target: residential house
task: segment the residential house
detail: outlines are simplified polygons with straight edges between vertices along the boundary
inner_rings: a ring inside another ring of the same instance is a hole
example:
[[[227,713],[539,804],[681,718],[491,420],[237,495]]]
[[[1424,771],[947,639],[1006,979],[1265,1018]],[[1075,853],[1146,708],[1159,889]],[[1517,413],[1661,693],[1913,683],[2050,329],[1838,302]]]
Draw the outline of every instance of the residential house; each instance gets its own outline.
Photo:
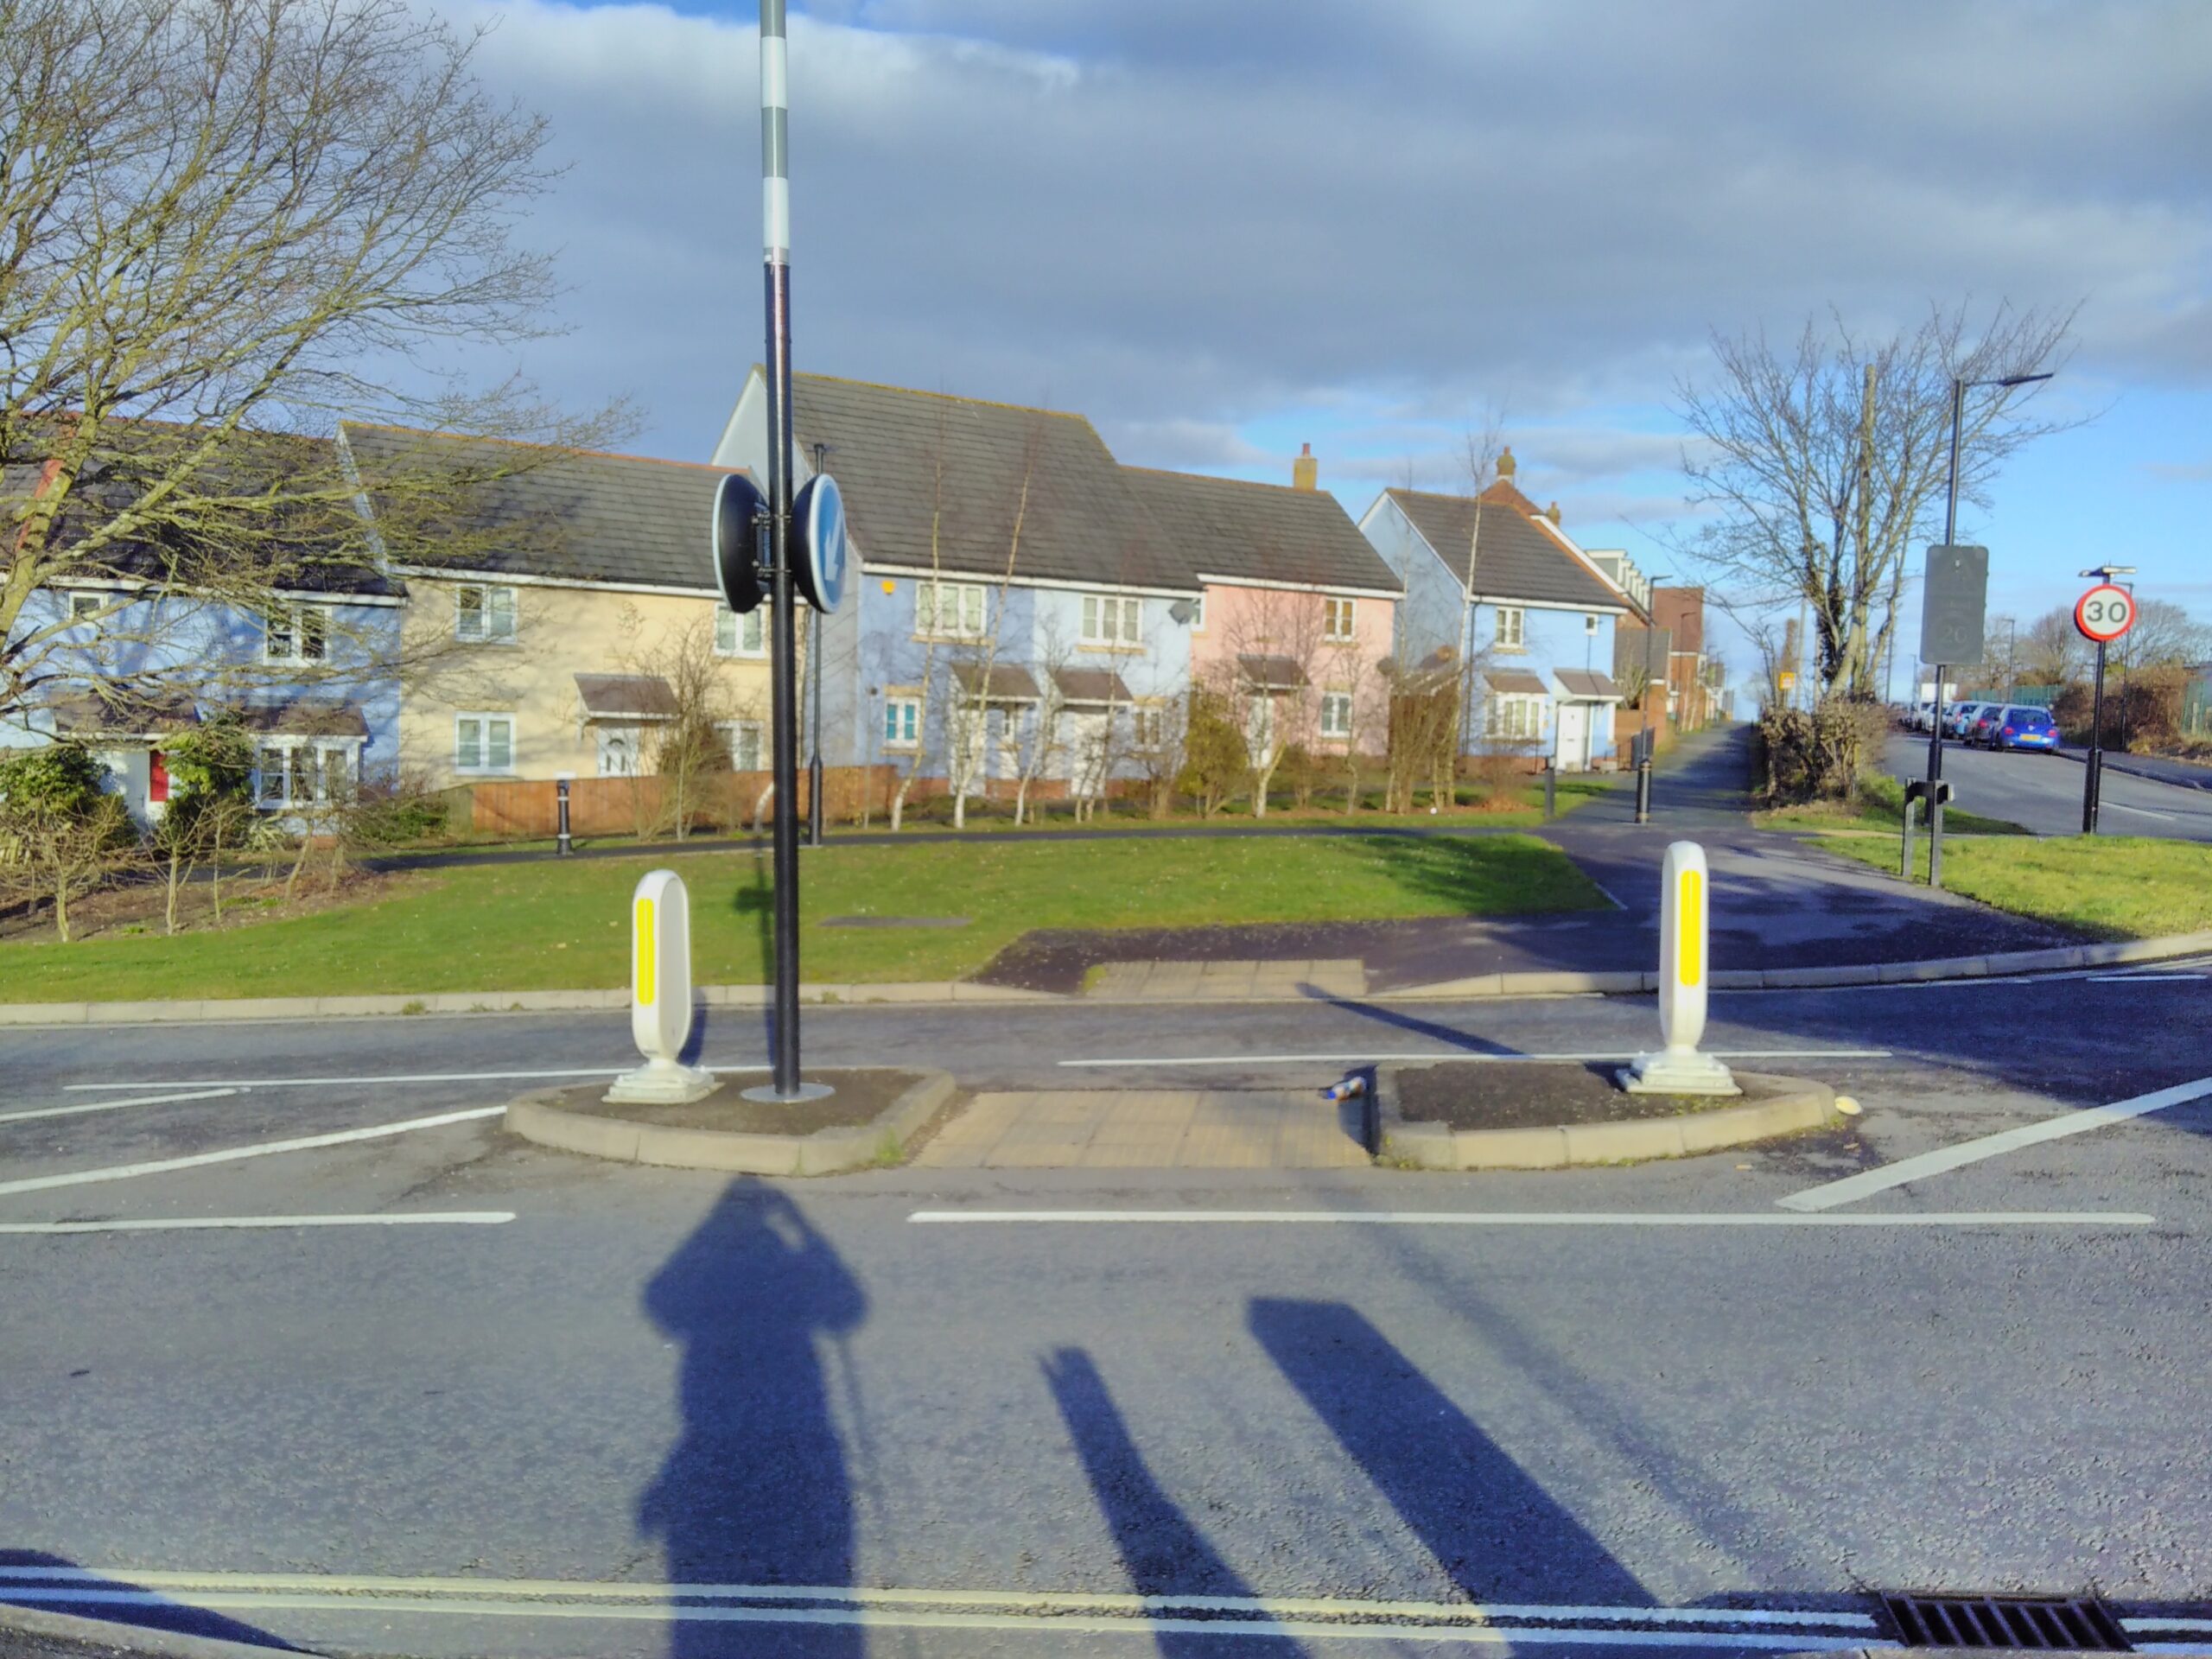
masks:
[[[1700,587],[1669,586],[1653,589],[1652,607],[1655,624],[1669,632],[1666,680],[1668,712],[1674,728],[1680,731],[1700,730],[1718,718],[1712,675],[1705,647],[1704,589]]]
[[[373,560],[372,543],[353,508],[334,504],[343,493],[342,454],[328,439],[261,433],[234,444],[219,467],[226,476],[194,475],[187,488],[233,497],[266,493],[278,504],[237,524],[212,509],[200,539],[178,535],[125,540],[72,557],[67,575],[30,596],[15,625],[18,645],[47,634],[47,649],[35,646],[34,696],[14,721],[0,721],[0,747],[79,741],[99,755],[137,823],[157,819],[170,798],[167,751],[182,734],[220,715],[238,720],[256,745],[255,798],[265,811],[283,816],[352,791],[362,779],[397,770],[398,697],[393,671],[405,588]],[[134,500],[162,464],[162,447],[193,440],[193,429],[148,423],[118,424],[115,443],[97,452],[74,486],[56,532],[82,546]],[[0,478],[0,497],[26,501],[52,483],[53,466],[16,462]]]
[[[1637,605],[1559,526],[1556,507],[1541,512],[1514,484],[1515,461],[1509,449],[1499,461],[1499,480],[1475,498],[1389,488],[1368,508],[1358,526],[1406,588],[1396,613],[1395,654],[1407,666],[1456,661],[1463,676],[1461,753],[1514,753],[1545,756],[1563,771],[1615,765],[1615,713],[1624,698],[1611,675],[1616,627],[1639,614]]]
[[[1318,464],[1308,444],[1295,461],[1288,486],[1133,467],[1123,470],[1152,517],[1177,546],[1201,594],[1191,632],[1192,672],[1196,683],[1215,685],[1243,703],[1248,735],[1301,744],[1312,753],[1380,753],[1387,741],[1388,689],[1380,669],[1393,650],[1395,609],[1404,586],[1335,499],[1318,488]]]
[[[769,696],[766,607],[740,617],[720,605],[709,549],[712,503],[725,467],[627,455],[549,448],[348,422],[341,430],[374,515],[385,512],[378,480],[445,464],[473,478],[454,501],[448,544],[422,563],[392,563],[408,593],[402,638],[398,757],[410,779],[433,788],[491,780],[632,776],[654,770],[657,739],[691,694],[721,726],[734,770],[765,769]]]
[[[1096,431],[1083,416],[817,375],[796,375],[792,390],[798,484],[825,463],[844,493],[850,562],[846,602],[821,622],[821,752],[827,766],[890,766],[975,793],[1007,791],[1027,778],[1038,791],[1101,790],[1158,731],[1162,709],[1187,685],[1200,588]],[[757,365],[748,376],[714,454],[717,465],[766,470],[768,435],[766,379]]]

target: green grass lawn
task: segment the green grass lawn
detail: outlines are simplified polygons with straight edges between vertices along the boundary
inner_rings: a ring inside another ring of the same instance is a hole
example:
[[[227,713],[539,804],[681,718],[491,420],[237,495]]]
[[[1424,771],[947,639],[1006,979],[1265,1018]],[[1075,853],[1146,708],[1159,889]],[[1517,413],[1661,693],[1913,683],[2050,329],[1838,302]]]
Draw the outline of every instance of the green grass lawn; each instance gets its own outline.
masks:
[[[1942,868],[1945,888],[1999,909],[2061,925],[2097,940],[2150,938],[2212,928],[2212,847],[2190,842],[2121,837],[2011,838],[1951,842],[1947,836]],[[1895,874],[1899,868],[1897,841],[1833,836],[1823,846]],[[1927,854],[1925,838],[1916,838],[1916,875],[1924,880]]]
[[[1899,830],[1902,822],[1903,794],[1895,779],[1883,774],[1871,774],[1862,779],[1858,799],[1852,807],[1827,804],[1787,808],[1754,814],[1754,823],[1758,828],[1831,832],[1845,829]],[[1943,816],[1947,835],[2028,835],[2018,823],[1947,806]],[[1916,815],[1916,830],[1924,831],[1927,816],[1924,809]]]
[[[1215,924],[1389,919],[1444,914],[1499,914],[1603,907],[1605,899],[1557,849],[1526,836],[1085,842],[1001,837],[900,848],[831,846],[804,854],[804,978],[831,982],[954,978],[976,970],[1031,928],[1183,927]],[[0,945],[0,1001],[486,991],[622,986],[628,977],[627,896],[651,861],[607,859],[421,872],[381,901],[207,932]],[[695,976],[699,983],[760,982],[768,974],[771,893],[766,854],[690,855],[675,862],[690,890]],[[961,928],[846,928],[819,925],[837,916],[968,918]]]

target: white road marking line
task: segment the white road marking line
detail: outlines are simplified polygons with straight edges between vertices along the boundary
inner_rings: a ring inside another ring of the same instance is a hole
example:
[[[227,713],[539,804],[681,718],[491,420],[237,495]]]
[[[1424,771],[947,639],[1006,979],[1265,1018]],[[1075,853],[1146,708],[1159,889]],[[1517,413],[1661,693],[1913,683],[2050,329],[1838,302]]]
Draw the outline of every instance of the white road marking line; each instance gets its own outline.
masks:
[[[1171,1610],[1331,1616],[1345,1614],[1476,1620],[1777,1626],[1872,1630],[1878,1626],[1871,1614],[1789,1609],[1656,1607],[1611,1605],[1496,1604],[1338,1598],[1270,1598],[1026,1591],[875,1588],[844,1586],[493,1579],[479,1577],[206,1573],[168,1571],[105,1573],[79,1567],[0,1567],[0,1583],[68,1583],[112,1586],[124,1580],[142,1590],[188,1589],[287,1591],[375,1596],[401,1593],[562,1599],[823,1601],[856,1605],[1137,1612]]]
[[[2139,807],[2115,801],[2104,801],[2100,804],[2107,809],[2129,812],[2171,822],[2178,821],[2180,815]]]
[[[84,1222],[37,1223],[0,1222],[0,1236],[60,1236],[134,1232],[427,1225],[495,1225],[514,1221],[513,1211],[458,1211],[374,1214],[161,1218]]]
[[[128,1107],[157,1105],[232,1096],[240,1092],[236,1085],[205,1089],[181,1094],[169,1094],[44,1108],[0,1114],[0,1123],[5,1123],[124,1109]]]
[[[1204,1618],[1070,1614],[995,1614],[868,1607],[757,1606],[691,1604],[633,1605],[550,1601],[446,1600],[401,1597],[216,1592],[177,1597],[181,1605],[212,1611],[284,1610],[343,1611],[383,1618],[399,1613],[686,1623],[696,1622],[912,1629],[990,1630],[1058,1634],[1127,1634],[1150,1637],[1164,1633],[1339,1641],[1423,1639],[1496,1646],[1574,1645],[1751,1649],[1789,1652],[1853,1650],[1866,1646],[1866,1636],[1516,1624],[1501,1627],[1476,1623],[1347,1623],[1268,1618]],[[6,1600],[76,1605],[168,1605],[170,1599],[130,1592],[36,1589],[6,1591]]]
[[[2024,1147],[2096,1129],[2192,1101],[2212,1092],[2212,1076],[2103,1106],[2079,1109],[2035,1123],[1961,1142],[1855,1175],[1801,1191],[1776,1201],[1783,1208],[1797,1211],[1825,1211],[1888,1189]]]
[[[0,1182],[0,1196],[127,1179],[296,1151],[302,1151],[393,1135],[501,1115],[505,1105],[464,1109],[385,1124],[172,1158]]]
[[[911,1212],[907,1221],[916,1224],[1181,1224],[1549,1227],[1707,1227],[1855,1226],[1885,1228],[2063,1225],[2143,1226],[2155,1224],[2156,1217],[2139,1212],[1995,1211],[1839,1215],[1755,1212],[1382,1212],[1265,1211],[924,1211]]]
[[[2181,1618],[2158,1616],[2123,1617],[2120,1621],[2128,1632],[2184,1632],[2212,1635],[2212,1618]]]
[[[616,1076],[626,1067],[609,1067],[382,1075],[181,1079],[165,1084],[149,1084],[144,1080],[128,1083],[78,1083],[63,1085],[66,1091],[84,1092],[143,1089],[148,1087],[245,1089],[334,1085],[393,1085],[484,1081],[524,1081]],[[702,1069],[719,1073],[740,1073],[767,1071],[766,1063],[711,1065]]]
[[[1198,1057],[1146,1057],[1062,1060],[1057,1064],[1065,1068],[1093,1068],[1119,1066],[1204,1066],[1281,1064],[1350,1065],[1444,1058],[1498,1064],[1625,1061],[1637,1058],[1637,1050],[1538,1053],[1502,1053],[1439,1049],[1405,1052],[1261,1054]],[[1892,1052],[1886,1049],[1819,1048],[1745,1051],[1708,1049],[1705,1052],[1729,1060],[1891,1058]]]

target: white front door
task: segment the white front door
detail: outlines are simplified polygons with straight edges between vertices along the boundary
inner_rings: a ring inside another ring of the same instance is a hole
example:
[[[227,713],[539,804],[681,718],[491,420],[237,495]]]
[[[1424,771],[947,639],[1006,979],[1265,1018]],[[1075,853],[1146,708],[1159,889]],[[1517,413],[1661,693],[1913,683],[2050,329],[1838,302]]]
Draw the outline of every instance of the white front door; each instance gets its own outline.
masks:
[[[1002,711],[995,747],[995,777],[1009,781],[1019,779],[1022,771],[1022,742],[1026,710],[1017,707],[1010,707]]]
[[[597,729],[597,759],[598,774],[602,777],[634,777],[640,772],[641,732],[638,728],[604,726]]]
[[[1062,713],[1058,730],[1067,754],[1071,795],[1085,797],[1097,795],[1102,790],[1104,779],[1109,715],[1105,713]]]
[[[1560,771],[1579,771],[1587,770],[1589,760],[1589,705],[1581,702],[1562,702],[1557,708],[1556,765]]]

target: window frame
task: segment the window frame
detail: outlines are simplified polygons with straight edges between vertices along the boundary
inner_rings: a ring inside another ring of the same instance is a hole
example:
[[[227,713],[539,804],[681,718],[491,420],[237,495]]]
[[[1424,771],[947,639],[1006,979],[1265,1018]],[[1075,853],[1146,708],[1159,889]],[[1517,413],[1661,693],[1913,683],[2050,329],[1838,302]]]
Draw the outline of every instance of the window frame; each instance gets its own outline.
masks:
[[[512,645],[519,643],[519,590],[512,585],[483,582],[455,583],[454,637],[462,644]],[[472,633],[463,625],[466,601],[470,594],[475,596],[479,630]],[[495,601],[505,599],[505,632],[495,632],[493,624],[501,607]]]
[[[915,582],[915,638],[971,641],[985,637],[988,627],[988,593],[985,584],[924,579]],[[948,594],[953,597],[956,613],[952,628],[944,626],[944,599]],[[974,598],[976,620],[971,627],[968,621],[969,600]]]
[[[1494,608],[1494,647],[1500,651],[1522,652],[1526,650],[1526,607],[1518,606],[1495,605]],[[1507,626],[1509,617],[1511,620],[1510,630]]]
[[[887,752],[918,751],[922,728],[921,700],[918,696],[911,694],[887,694],[885,698],[882,747]],[[903,721],[894,721],[893,710],[904,708],[911,717]],[[908,735],[901,736],[892,735],[900,724],[906,728]]]
[[[1085,649],[1142,651],[1142,601],[1138,595],[1087,593],[1081,595],[1077,644]]]
[[[1321,694],[1318,728],[1319,737],[1332,741],[1349,741],[1352,734],[1353,696],[1348,690],[1326,690]],[[1330,715],[1332,708],[1340,709],[1343,718],[1340,725],[1332,727]]]
[[[1527,692],[1494,692],[1490,695],[1485,716],[1484,736],[1510,741],[1540,741],[1543,735],[1550,700],[1543,694]]]
[[[1157,749],[1163,741],[1165,709],[1158,703],[1133,705],[1130,711],[1132,744],[1138,750]]]
[[[329,631],[327,613],[331,607],[310,601],[277,601],[263,616],[262,661],[264,664],[315,667],[329,661]],[[280,633],[288,643],[282,652],[274,648]],[[311,642],[315,648],[310,653],[303,648]]]
[[[454,715],[454,771],[460,775],[475,777],[504,777],[514,775],[518,721],[513,711],[484,710],[460,710]],[[507,758],[505,766],[494,766],[491,760],[493,747],[489,735],[492,722],[505,722]],[[469,721],[478,723],[478,760],[474,766],[462,761],[461,726]]]
[[[71,593],[67,595],[69,626],[76,626],[87,625],[97,626],[97,613],[105,607],[106,601],[99,594]]]
[[[756,719],[734,719],[716,722],[716,728],[725,741],[730,759],[730,770],[738,773],[768,770],[761,762],[766,756],[766,736],[763,722]],[[748,766],[738,765],[742,735],[751,734],[754,765]]]
[[[361,740],[268,734],[255,740],[254,804],[257,810],[278,813],[331,802],[329,756],[337,755],[344,758],[346,776],[343,787],[349,792],[359,785]],[[275,774],[280,784],[280,793],[273,796],[267,791],[271,773],[266,759],[272,755],[283,757]],[[299,787],[304,772],[311,772],[311,789],[304,791]],[[303,768],[299,763],[302,756],[315,757],[312,768]]]
[[[717,658],[734,660],[763,660],[769,655],[768,609],[765,603],[743,614],[734,611],[720,600],[715,602],[714,652]],[[745,637],[748,627],[758,630],[758,644],[747,646]],[[724,645],[724,620],[729,624],[729,645]]]
[[[1351,643],[1357,639],[1357,601],[1351,597],[1324,595],[1323,637],[1325,642],[1332,644]]]

